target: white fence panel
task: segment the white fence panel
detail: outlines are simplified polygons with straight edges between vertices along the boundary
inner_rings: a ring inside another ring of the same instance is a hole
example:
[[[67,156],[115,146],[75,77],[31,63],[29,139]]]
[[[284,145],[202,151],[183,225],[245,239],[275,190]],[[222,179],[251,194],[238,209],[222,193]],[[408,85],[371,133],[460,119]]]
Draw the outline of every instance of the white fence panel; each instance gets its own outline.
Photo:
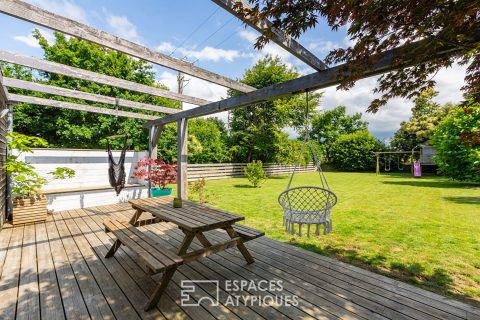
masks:
[[[73,169],[76,173],[73,178],[62,180],[52,180],[43,188],[44,190],[61,189],[68,189],[86,187],[97,187],[109,185],[108,170],[108,156],[106,150],[50,149],[34,149],[32,153],[27,153],[22,155],[24,160],[32,164],[39,174],[47,178],[49,177],[48,173],[54,170],[58,167],[67,167]],[[147,151],[134,152],[136,151],[127,151],[125,159],[125,167],[127,175],[126,180],[126,184],[135,184],[141,182],[132,178],[133,168],[139,160],[147,155]],[[120,155],[120,151],[114,151],[113,154],[116,161]]]

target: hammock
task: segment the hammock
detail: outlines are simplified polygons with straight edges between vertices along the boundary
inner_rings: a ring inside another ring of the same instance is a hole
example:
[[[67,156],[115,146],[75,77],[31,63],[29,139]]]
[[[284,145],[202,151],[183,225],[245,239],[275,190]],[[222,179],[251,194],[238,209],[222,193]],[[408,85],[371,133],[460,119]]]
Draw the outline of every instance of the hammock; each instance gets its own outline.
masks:
[[[308,114],[308,91],[306,94],[307,103],[306,110],[305,135],[299,157],[292,173],[286,189],[279,195],[278,200],[284,211],[284,224],[288,233],[294,234],[295,230],[295,224],[298,224],[298,235],[302,236],[302,225],[307,224],[307,236],[310,237],[310,228],[312,224],[316,226],[315,234],[319,235],[319,226],[324,224],[324,234],[328,234],[332,229],[332,224],[330,214],[333,207],[337,202],[337,196],[330,189],[313,146],[309,137]],[[299,165],[307,143],[309,145],[314,158],[316,169],[319,173],[321,186],[303,186],[291,188],[291,184],[293,180],[296,170]]]
[[[125,162],[125,157],[128,146],[127,139],[129,138],[125,135],[125,142],[118,161],[117,163],[113,157],[112,152],[109,141],[109,138],[114,138],[112,137],[107,138],[107,147],[109,167],[108,172],[110,185],[115,189],[117,197],[125,186],[125,180],[126,176],[124,164]],[[113,137],[118,137],[117,135]]]

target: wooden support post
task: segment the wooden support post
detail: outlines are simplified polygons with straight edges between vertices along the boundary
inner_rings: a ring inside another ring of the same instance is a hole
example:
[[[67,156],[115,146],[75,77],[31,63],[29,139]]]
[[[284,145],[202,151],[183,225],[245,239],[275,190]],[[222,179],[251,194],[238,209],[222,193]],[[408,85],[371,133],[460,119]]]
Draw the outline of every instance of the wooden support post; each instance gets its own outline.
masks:
[[[380,154],[376,153],[376,174],[377,176],[380,175],[380,171],[379,160],[379,155]]]
[[[178,140],[177,171],[177,198],[184,200],[188,200],[188,192],[187,173],[188,151],[188,119],[184,118],[178,120]]]
[[[13,200],[12,185],[11,178],[7,176],[6,195],[6,215],[7,219],[11,219],[13,216]],[[13,123],[14,119],[13,108],[13,104],[11,103],[7,103],[8,110],[7,127],[7,134],[13,132]],[[12,149],[8,147],[8,143],[7,146],[7,156],[11,155],[12,151]]]
[[[194,233],[186,232],[184,230],[185,236],[185,237],[182,242],[179,249],[178,250],[177,255],[181,256],[185,254],[186,254],[187,251],[190,245],[195,237],[195,235]]]
[[[9,104],[9,93],[3,82],[3,73],[0,67],[0,109],[2,120],[0,117],[0,124],[2,133],[0,139],[0,143],[2,146],[0,152],[1,161],[0,166],[4,165],[10,149],[6,138],[6,134],[12,131],[13,125],[12,120],[13,120],[11,112],[12,108],[11,104]],[[11,181],[6,174],[6,170],[2,170],[1,174],[2,186],[0,186],[1,203],[0,204],[0,230],[2,229],[4,222],[10,215],[12,206],[11,187]],[[7,120],[5,124],[5,116]]]
[[[246,247],[243,243],[239,243],[238,242],[237,247],[244,258],[247,262],[249,264],[253,263],[255,261]],[[227,232],[231,239],[238,237],[238,235],[236,231],[230,226],[223,229]]]
[[[411,175],[414,176],[414,149],[412,149],[411,158]]]
[[[122,243],[121,242],[121,241],[117,239],[114,243],[110,249],[107,253],[105,257],[106,258],[108,258],[113,257],[116,252],[120,247]]]
[[[167,287],[177,268],[176,266],[172,268],[170,268],[165,270],[163,275],[160,281],[157,285],[155,289],[144,308],[144,311],[148,311],[156,306],[161,297],[162,293],[164,292]]]

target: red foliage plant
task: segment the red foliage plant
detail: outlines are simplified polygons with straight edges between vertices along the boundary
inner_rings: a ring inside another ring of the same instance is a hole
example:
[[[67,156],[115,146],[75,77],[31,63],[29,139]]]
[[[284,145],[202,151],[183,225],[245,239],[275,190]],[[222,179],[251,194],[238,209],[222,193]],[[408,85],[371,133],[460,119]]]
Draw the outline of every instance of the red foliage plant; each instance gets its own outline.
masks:
[[[146,181],[150,181],[152,185],[160,187],[162,189],[166,189],[167,185],[172,183],[176,183],[177,173],[177,166],[169,164],[165,162],[161,159],[153,159],[149,157],[145,157],[144,159],[140,160],[134,168],[134,170],[132,178],[139,179],[143,179]],[[150,173],[148,169],[149,165],[151,168]]]

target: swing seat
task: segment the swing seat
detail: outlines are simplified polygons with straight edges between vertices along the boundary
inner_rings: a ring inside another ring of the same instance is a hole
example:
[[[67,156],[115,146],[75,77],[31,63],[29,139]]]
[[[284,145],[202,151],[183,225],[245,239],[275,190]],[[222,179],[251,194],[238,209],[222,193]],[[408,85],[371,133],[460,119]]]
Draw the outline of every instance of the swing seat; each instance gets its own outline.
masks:
[[[331,231],[331,223],[330,214],[333,207],[337,202],[337,196],[331,191],[322,187],[308,186],[302,186],[300,187],[290,188],[284,191],[279,195],[278,200],[284,211],[284,220],[287,230],[294,234],[293,226],[295,223],[299,224],[299,234],[301,234],[301,224],[308,224],[308,236],[312,224],[317,225],[317,229],[316,233],[318,234],[318,225],[323,224],[324,226],[324,233],[326,234]]]

